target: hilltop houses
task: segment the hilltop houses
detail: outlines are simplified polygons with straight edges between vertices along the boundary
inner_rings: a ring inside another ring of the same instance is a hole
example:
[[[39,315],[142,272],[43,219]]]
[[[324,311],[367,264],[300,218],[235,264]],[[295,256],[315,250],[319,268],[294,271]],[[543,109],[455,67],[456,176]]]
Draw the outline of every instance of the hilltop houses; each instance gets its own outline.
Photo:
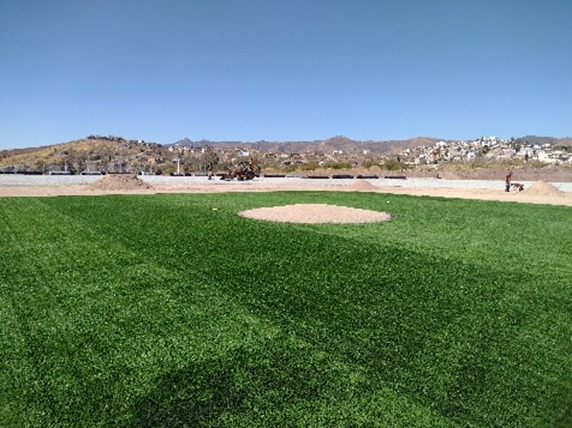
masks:
[[[398,156],[406,163],[412,165],[437,164],[443,162],[459,162],[472,161],[479,157],[491,160],[506,160],[514,158],[520,158],[526,162],[535,160],[540,162],[554,164],[572,163],[572,154],[564,150],[555,150],[551,144],[533,145],[526,142],[517,142],[513,140],[505,140],[492,136],[470,141],[438,141],[432,146],[419,146],[413,149],[409,148],[402,151]]]

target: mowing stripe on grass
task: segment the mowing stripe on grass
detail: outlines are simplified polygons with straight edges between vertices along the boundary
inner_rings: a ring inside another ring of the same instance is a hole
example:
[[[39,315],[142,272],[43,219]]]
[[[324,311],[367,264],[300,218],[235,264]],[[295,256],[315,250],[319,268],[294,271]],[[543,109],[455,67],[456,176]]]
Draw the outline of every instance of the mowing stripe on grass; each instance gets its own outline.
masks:
[[[165,195],[0,200],[0,277],[3,319],[0,356],[7,362],[2,377],[13,381],[2,387],[0,422],[108,425],[149,425],[246,426],[281,425],[347,426],[374,424],[421,426],[566,426],[572,393],[570,265],[558,255],[570,255],[570,208],[519,205],[519,223],[526,237],[499,226],[513,221],[515,205],[356,193],[283,192],[276,194]],[[393,222],[367,225],[290,225],[254,222],[235,215],[240,210],[264,206],[317,201],[392,212]]]

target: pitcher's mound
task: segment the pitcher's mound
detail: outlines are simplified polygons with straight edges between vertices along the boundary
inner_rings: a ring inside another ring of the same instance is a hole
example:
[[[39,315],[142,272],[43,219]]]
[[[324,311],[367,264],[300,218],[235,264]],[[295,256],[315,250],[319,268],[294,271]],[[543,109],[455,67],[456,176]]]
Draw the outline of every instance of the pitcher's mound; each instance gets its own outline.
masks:
[[[241,216],[254,219],[268,221],[292,223],[305,223],[309,224],[324,223],[371,223],[391,220],[391,217],[388,213],[326,204],[295,204],[291,205],[260,208],[238,212]]]

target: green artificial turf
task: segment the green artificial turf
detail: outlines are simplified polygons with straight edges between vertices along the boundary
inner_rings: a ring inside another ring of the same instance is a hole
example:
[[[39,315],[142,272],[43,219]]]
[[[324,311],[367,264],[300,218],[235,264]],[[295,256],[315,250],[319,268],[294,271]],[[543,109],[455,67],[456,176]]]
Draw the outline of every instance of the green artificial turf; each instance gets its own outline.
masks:
[[[263,193],[27,198],[0,198],[0,426],[372,426],[569,427],[572,423],[572,208],[564,207],[359,193],[281,192]],[[240,210],[267,206],[316,202],[390,212],[391,222],[353,225],[310,225],[263,222],[236,216]]]

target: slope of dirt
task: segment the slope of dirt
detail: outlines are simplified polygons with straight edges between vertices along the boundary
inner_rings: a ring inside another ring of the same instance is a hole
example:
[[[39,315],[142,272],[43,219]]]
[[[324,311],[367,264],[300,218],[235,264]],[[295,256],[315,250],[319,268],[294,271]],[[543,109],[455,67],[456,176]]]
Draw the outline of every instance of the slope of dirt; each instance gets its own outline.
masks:
[[[523,191],[528,195],[544,195],[549,196],[564,195],[564,193],[557,188],[551,184],[543,181],[538,181],[528,188]]]
[[[118,191],[152,189],[152,186],[144,182],[135,176],[133,175],[126,175],[110,174],[102,177],[102,178],[87,186],[89,190]]]
[[[360,180],[356,180],[356,182],[351,185],[351,190],[362,191],[377,191],[378,189],[377,187],[366,180],[362,179],[358,179]]]

